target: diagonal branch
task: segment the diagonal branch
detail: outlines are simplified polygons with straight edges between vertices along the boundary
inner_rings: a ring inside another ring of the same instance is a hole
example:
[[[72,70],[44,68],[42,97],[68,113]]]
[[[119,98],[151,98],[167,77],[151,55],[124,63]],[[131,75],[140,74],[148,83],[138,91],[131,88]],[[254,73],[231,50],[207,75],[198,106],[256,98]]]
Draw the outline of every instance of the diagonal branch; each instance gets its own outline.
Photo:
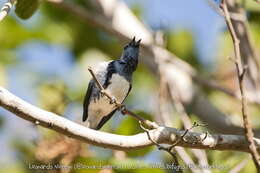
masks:
[[[249,26],[245,9],[243,8],[243,4],[240,4],[239,1],[233,0],[229,0],[225,2],[227,7],[229,14],[230,20],[230,24],[232,24],[233,28],[233,33],[236,34],[236,38],[240,41],[238,46],[237,47],[238,50],[240,54],[241,62],[249,67],[247,72],[244,78],[245,84],[245,89],[248,93],[244,96],[246,97],[248,101],[259,101],[260,81],[260,66],[258,60],[259,58],[257,54],[254,49],[253,43],[249,30]],[[236,14],[236,16],[243,16],[241,17],[245,20],[236,20],[232,18],[231,14]]]
[[[160,76],[159,100],[158,107],[159,105],[160,116],[162,120],[164,125],[168,126],[173,127],[171,119],[171,114],[168,105],[169,101],[175,98],[174,100],[175,100],[173,104],[176,109],[177,113],[180,117],[184,125],[185,129],[189,129],[192,125],[191,121],[187,114],[186,113],[184,108],[180,101],[177,97],[178,93],[178,89],[174,86],[172,87],[174,87],[171,91],[169,88],[167,80],[165,80],[163,70],[162,68],[159,68]],[[208,165],[207,156],[206,157],[206,152],[202,150],[193,149],[191,151],[198,160],[201,167],[202,168],[204,167],[202,166]],[[175,147],[175,149],[185,163],[187,165],[191,164],[190,165],[194,164],[194,162],[190,156],[189,158],[189,156],[183,148],[179,147]],[[190,168],[192,173],[201,172],[206,173],[210,173],[211,171],[207,169],[197,169]],[[170,92],[173,91],[174,89],[174,92]]]
[[[247,101],[245,97],[245,89],[243,81],[246,71],[246,67],[242,61],[240,51],[240,41],[235,32],[234,27],[231,21],[230,15],[227,7],[226,0],[222,0],[221,7],[222,8],[225,15],[224,15],[229,31],[231,35],[234,46],[235,56],[235,62],[239,84],[240,94],[241,92],[242,110],[242,114],[245,131],[246,138],[249,144],[249,149],[254,161],[256,167],[258,171],[259,173],[260,171],[260,157],[257,151],[256,147],[254,143],[253,136],[254,136],[248,113],[247,106]]]

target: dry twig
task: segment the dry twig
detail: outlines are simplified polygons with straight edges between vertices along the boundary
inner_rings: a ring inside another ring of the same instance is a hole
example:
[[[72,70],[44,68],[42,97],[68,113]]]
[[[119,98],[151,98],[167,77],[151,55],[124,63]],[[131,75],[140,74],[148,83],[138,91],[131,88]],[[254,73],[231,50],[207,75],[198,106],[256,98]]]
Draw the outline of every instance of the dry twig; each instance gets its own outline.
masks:
[[[173,145],[170,147],[165,147],[153,140],[149,132],[149,130],[144,127],[143,126],[141,122],[139,120],[140,127],[146,132],[149,139],[152,143],[156,145],[159,150],[163,150],[169,153],[172,157],[174,161],[174,165],[177,167],[179,167],[179,163],[175,152],[171,149],[173,149],[175,145]],[[179,170],[175,170],[178,171],[180,173],[182,173],[182,171],[180,168]]]
[[[159,150],[163,150],[167,152],[173,157],[175,166],[178,167],[179,167],[179,163],[175,152],[174,153],[173,148],[179,144],[181,142],[186,142],[185,137],[188,133],[190,131],[194,128],[196,127],[203,126],[195,122],[193,124],[190,128],[186,129],[182,135],[178,137],[174,143],[167,147],[164,146],[160,144],[154,140],[152,138],[150,134],[150,131],[144,127],[143,126],[141,122],[139,120],[140,126],[145,132],[146,132],[148,137],[151,142],[152,140],[152,143],[156,145]],[[207,136],[206,134],[205,137],[201,140],[205,140]],[[176,171],[182,172],[181,168],[180,170],[178,170]],[[194,143],[196,143],[195,141]]]
[[[159,114],[158,114],[161,119],[162,123],[166,126],[172,127],[173,125],[171,118],[172,118],[172,114],[170,110],[173,107],[169,107],[168,103],[169,103],[169,94],[167,86],[167,81],[164,77],[164,76],[160,74],[160,82],[159,93],[159,97],[158,102],[159,100],[158,106]],[[183,147],[173,147],[175,148],[171,151],[174,152],[176,152],[186,165],[195,165],[195,163]],[[201,173],[201,170],[196,168],[190,167],[189,168],[192,173]],[[186,129],[192,126],[192,122],[189,126],[185,127]],[[160,71],[161,73],[161,69],[160,67]]]
[[[163,65],[161,65],[160,67],[159,65],[160,82],[159,97],[159,101],[160,103],[158,104],[160,112],[160,115],[163,121],[163,123],[167,126],[172,126],[171,116],[169,112],[169,108],[167,108],[168,103],[167,99],[171,100],[172,101],[172,105],[176,108],[176,111],[184,125],[184,129],[188,129],[193,126],[193,125],[189,117],[186,112],[183,104],[182,104],[178,89],[178,87],[173,83],[170,88],[170,86],[169,81],[164,78],[167,74]],[[212,172],[208,169],[203,169],[203,166],[208,165],[207,156],[206,157],[206,152],[202,150],[197,150],[193,149],[191,151],[197,159],[202,169],[203,170],[191,168],[190,166],[190,168],[193,173],[199,172],[208,173]],[[181,157],[186,164],[189,165],[189,164],[193,165],[195,164],[188,154],[184,154],[185,150],[178,148],[174,148]],[[159,62],[162,59],[158,59]],[[187,156],[189,157],[185,157],[185,155]],[[207,137],[207,135],[204,136]]]
[[[226,0],[222,0],[221,5],[221,7],[225,15],[224,16],[234,45],[235,57],[235,64],[239,83],[239,87],[241,95],[242,107],[242,113],[244,126],[246,138],[249,144],[249,149],[258,172],[260,172],[260,157],[256,149],[256,147],[253,139],[254,133],[253,135],[252,127],[250,122],[248,113],[247,108],[247,101],[245,95],[245,90],[243,81],[247,68],[247,66],[242,64],[242,61],[240,53],[240,46],[239,48],[240,41],[237,36],[231,21],[229,12],[227,7]]]

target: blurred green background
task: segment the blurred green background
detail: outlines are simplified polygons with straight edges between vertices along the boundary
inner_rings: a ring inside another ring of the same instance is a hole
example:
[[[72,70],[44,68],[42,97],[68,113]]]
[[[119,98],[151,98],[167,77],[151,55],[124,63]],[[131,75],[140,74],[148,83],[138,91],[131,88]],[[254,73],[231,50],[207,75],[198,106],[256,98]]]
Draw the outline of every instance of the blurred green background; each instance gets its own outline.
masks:
[[[99,61],[117,59],[120,55],[124,45],[116,38],[98,28],[90,26],[68,13],[44,2],[37,3],[30,1],[23,2],[19,3],[29,3],[31,11],[27,13],[23,13],[22,9],[15,11],[15,7],[11,12],[0,24],[0,85],[27,101],[46,110],[62,115],[74,121],[80,121],[82,113],[82,102],[90,77],[87,67]],[[233,64],[225,58],[232,53],[233,48],[222,17],[215,12],[206,0],[192,1],[187,0],[179,1],[165,0],[167,1],[127,0],[125,2],[138,18],[154,31],[162,30],[165,34],[166,42],[166,48],[193,66],[197,71],[206,76],[213,76],[219,79],[229,72],[229,68]],[[94,165],[111,165],[115,166],[130,165],[147,167],[151,164],[171,164],[172,160],[170,156],[154,147],[150,147],[140,150],[126,152],[110,150],[88,145],[72,139],[67,138],[47,129],[35,126],[23,120],[0,108],[0,172],[20,173],[39,172],[46,172],[46,170],[30,169],[30,164],[50,164],[75,165],[79,164]],[[155,115],[157,111],[155,100],[158,94],[159,81],[153,75],[144,64],[139,64],[137,72],[135,71],[132,90],[126,101],[126,106],[148,119],[156,120]],[[228,169],[212,169],[212,172],[227,172],[244,159],[248,158],[248,154],[239,152],[223,151],[206,151],[210,165],[219,165]],[[131,135],[142,131],[137,122],[130,117],[117,113],[101,130],[125,135]],[[228,113],[237,124],[241,123],[240,112],[240,103],[219,92],[205,90],[205,92],[212,102],[224,112]],[[255,7],[255,3],[248,2],[246,7],[253,41],[256,49],[259,54],[260,42],[260,8]],[[124,172],[143,173],[152,171],[158,173],[170,172],[173,170],[155,169],[72,169],[71,171],[76,173],[91,172],[95,173]],[[250,111],[254,127],[260,127],[260,121],[258,121],[260,114],[259,107],[250,105]],[[249,160],[241,172],[255,172],[253,162]],[[183,128],[179,118],[173,114],[173,122],[175,128]],[[87,1],[79,0],[74,2],[91,11]],[[228,80],[221,83],[232,88]],[[194,114],[190,119],[199,121]],[[63,173],[71,169],[62,169]],[[58,170],[49,170],[49,172],[62,171]],[[188,168],[183,172],[191,172]],[[1,6],[5,1],[1,0]],[[185,164],[181,161],[181,165]]]

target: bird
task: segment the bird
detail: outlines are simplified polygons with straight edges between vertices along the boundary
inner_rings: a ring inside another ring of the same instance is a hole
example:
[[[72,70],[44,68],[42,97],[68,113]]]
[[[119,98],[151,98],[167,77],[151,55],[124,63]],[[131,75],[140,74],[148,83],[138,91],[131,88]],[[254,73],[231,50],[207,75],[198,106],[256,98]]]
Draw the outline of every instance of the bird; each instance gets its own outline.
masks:
[[[111,61],[99,63],[95,68],[95,75],[97,79],[101,84],[106,91],[108,93],[118,102],[122,104],[128,95],[131,90],[132,86],[132,77],[137,68],[138,62],[139,52],[139,48],[141,40],[136,41],[134,37],[124,48],[121,56],[119,59]],[[111,100],[100,92],[95,80],[91,79],[89,82],[83,104],[83,115],[82,120],[87,127],[93,129],[98,130],[113,116],[117,109],[116,104],[111,104]]]

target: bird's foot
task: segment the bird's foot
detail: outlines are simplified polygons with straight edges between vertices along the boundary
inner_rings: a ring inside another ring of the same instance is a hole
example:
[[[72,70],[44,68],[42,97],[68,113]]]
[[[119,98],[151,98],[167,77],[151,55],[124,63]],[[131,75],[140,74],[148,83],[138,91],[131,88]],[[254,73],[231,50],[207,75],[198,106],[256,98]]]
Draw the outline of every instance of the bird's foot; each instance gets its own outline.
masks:
[[[110,100],[110,104],[114,104],[118,102],[117,101],[115,97],[113,95]]]
[[[118,107],[118,110],[120,110],[122,114],[123,115],[127,114],[126,110],[126,106],[122,104],[121,103]]]
[[[107,91],[104,90],[100,90],[101,97],[104,97],[105,96],[105,92]]]

